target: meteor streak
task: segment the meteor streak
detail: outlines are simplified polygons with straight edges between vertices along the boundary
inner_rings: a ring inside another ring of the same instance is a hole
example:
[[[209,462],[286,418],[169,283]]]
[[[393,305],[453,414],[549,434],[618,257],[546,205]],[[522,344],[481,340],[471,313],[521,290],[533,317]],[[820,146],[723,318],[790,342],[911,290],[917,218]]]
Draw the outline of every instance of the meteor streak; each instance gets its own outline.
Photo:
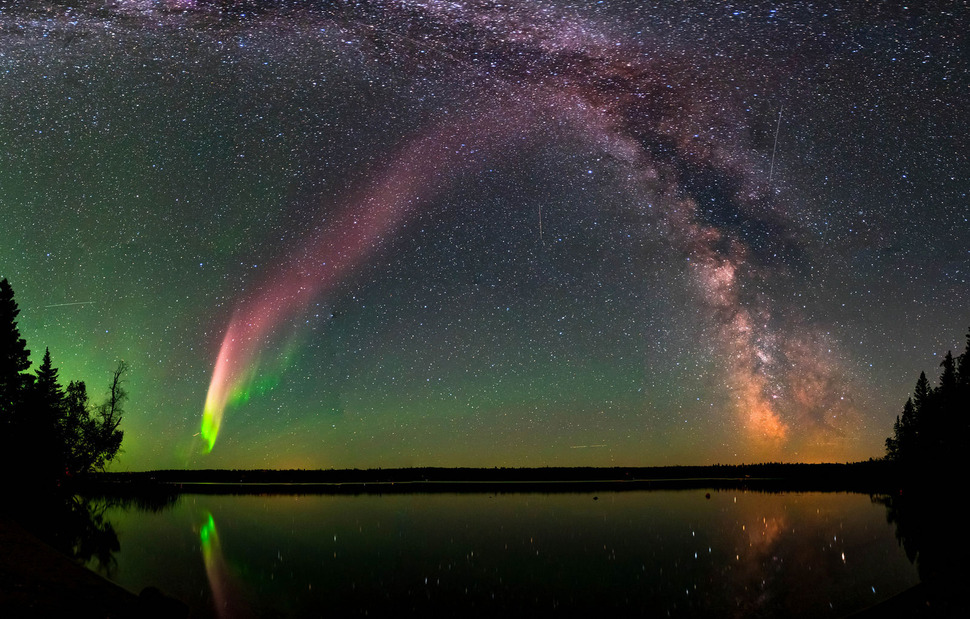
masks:
[[[43,308],[50,308],[71,306],[93,304],[95,301],[85,301],[83,302],[69,302],[56,304],[48,305],[43,306]]]

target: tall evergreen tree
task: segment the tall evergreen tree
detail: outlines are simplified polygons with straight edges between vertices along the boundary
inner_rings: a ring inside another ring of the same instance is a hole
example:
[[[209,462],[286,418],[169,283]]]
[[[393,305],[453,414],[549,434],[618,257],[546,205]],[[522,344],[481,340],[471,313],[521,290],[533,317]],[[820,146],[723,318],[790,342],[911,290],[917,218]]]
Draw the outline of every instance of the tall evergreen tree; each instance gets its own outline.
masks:
[[[921,372],[914,391],[913,402],[916,414],[921,415],[929,409],[932,392],[927,378],[925,372]]]
[[[4,278],[0,283],[0,470],[8,470],[17,463],[20,452],[18,444],[18,437],[22,432],[20,426],[22,421],[20,413],[24,407],[25,387],[29,379],[25,373],[30,367],[29,352],[26,346],[26,342],[20,335],[16,320],[20,311],[14,298],[12,286]]]
[[[10,430],[6,426],[13,422],[14,411],[23,395],[24,375],[30,366],[29,355],[25,340],[21,338],[16,319],[19,314],[19,309],[13,295],[13,290],[6,278],[0,281],[0,426],[5,431]]]
[[[49,349],[46,349],[42,362],[37,371],[28,401],[29,405],[24,416],[26,434],[30,437],[31,452],[25,455],[24,461],[32,463],[32,470],[39,474],[41,483],[55,482],[63,474],[66,457],[62,427],[62,422],[66,409],[65,392],[58,382],[58,371],[53,366]]]
[[[58,382],[58,370],[53,367],[49,347],[45,352],[42,362],[37,371],[34,382],[35,404],[43,404],[53,409],[59,409],[63,407],[65,394]]]

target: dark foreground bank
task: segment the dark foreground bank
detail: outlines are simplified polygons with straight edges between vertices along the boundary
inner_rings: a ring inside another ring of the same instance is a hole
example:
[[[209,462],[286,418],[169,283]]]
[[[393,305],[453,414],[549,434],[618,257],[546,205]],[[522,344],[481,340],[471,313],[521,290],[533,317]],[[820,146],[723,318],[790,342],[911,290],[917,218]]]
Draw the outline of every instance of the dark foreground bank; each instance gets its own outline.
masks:
[[[187,617],[189,609],[183,603],[165,595],[153,588],[146,588],[139,596],[130,592],[78,564],[38,539],[16,522],[6,517],[0,517],[0,613],[5,618],[33,617],[114,618],[156,617],[161,618]]]

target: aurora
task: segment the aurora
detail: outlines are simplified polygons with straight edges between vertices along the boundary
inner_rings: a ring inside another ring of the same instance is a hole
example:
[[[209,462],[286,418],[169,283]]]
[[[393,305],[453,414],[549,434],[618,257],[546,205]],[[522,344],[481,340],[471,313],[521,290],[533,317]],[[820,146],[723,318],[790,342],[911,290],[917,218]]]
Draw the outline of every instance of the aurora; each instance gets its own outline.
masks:
[[[532,116],[512,105],[507,108],[499,106],[490,113],[449,120],[418,135],[402,147],[383,172],[356,196],[347,200],[332,224],[321,224],[321,231],[294,252],[263,285],[260,293],[238,310],[227,328],[213,371],[204,406],[200,431],[204,453],[211,452],[218,438],[227,408],[249,400],[254,383],[261,375],[260,352],[279,325],[297,316],[314,300],[329,293],[365,260],[382,246],[407,217],[426,200],[445,188],[458,175],[482,164],[509,136],[526,129]]]

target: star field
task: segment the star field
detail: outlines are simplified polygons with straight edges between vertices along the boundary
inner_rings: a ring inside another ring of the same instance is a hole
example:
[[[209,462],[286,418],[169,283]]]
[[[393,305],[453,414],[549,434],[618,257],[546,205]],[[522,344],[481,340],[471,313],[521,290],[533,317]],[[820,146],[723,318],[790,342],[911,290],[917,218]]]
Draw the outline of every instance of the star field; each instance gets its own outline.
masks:
[[[62,377],[84,379],[94,395],[119,357],[132,367],[122,469],[171,468],[615,465],[841,460],[876,458],[919,371],[933,375],[945,350],[960,350],[970,318],[970,170],[967,117],[967,7],[850,9],[827,3],[458,2],[118,2],[105,4],[32,2],[0,7],[0,272],[16,290],[22,331],[36,363],[47,346]]]

